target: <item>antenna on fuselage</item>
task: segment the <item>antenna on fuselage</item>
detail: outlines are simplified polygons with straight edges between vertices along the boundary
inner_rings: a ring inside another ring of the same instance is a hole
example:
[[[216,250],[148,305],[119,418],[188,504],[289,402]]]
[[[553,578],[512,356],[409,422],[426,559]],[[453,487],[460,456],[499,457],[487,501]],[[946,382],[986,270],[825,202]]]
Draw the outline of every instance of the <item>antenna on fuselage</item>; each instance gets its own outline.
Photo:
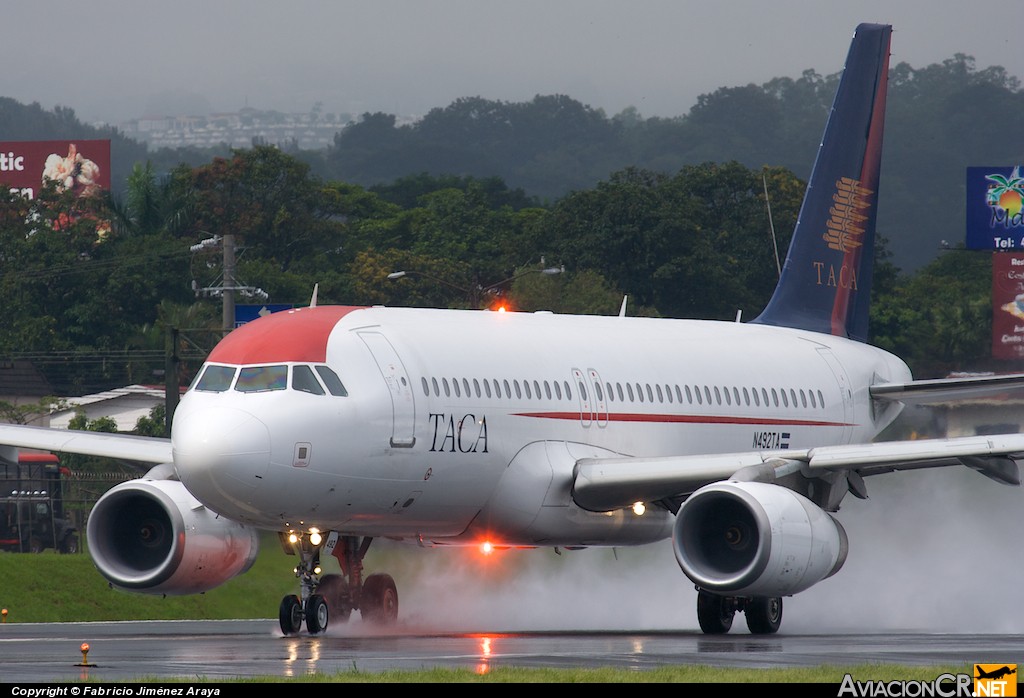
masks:
[[[619,313],[619,317],[625,317],[626,313],[626,308],[627,304],[628,294],[624,296],[620,308]]]
[[[316,307],[317,303],[318,288],[318,284],[315,283],[309,307]]]

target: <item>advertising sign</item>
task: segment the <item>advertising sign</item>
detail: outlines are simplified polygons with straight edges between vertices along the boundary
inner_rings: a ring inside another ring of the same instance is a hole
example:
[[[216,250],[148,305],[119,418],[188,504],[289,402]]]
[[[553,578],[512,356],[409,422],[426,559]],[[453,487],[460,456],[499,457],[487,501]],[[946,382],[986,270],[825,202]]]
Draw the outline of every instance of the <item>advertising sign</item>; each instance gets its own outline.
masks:
[[[46,179],[53,180],[61,191],[71,190],[81,195],[91,195],[102,189],[110,189],[110,140],[64,140],[0,142],[0,185],[21,193],[28,198],[34,199]]]
[[[235,304],[235,326],[236,328],[267,314],[294,309],[294,304],[273,304],[251,305]]]
[[[968,167],[966,179],[966,249],[1016,251],[1024,251],[1024,214],[1021,209],[1024,202],[1024,179],[1021,175],[1021,165],[1000,167]]]
[[[992,292],[993,308],[992,331],[993,336],[992,349],[992,357],[998,359],[1024,359],[1024,253],[993,253],[992,275]]]

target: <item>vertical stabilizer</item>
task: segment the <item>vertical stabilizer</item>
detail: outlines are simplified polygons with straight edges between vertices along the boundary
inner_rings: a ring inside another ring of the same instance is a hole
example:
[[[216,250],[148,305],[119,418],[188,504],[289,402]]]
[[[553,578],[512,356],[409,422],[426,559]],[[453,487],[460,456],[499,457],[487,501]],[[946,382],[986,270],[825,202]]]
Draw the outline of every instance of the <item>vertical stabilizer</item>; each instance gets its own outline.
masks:
[[[890,25],[861,24],[856,30],[819,149],[778,286],[762,314],[751,322],[811,330],[866,341],[868,331],[868,314],[872,276],[879,177],[891,31]]]

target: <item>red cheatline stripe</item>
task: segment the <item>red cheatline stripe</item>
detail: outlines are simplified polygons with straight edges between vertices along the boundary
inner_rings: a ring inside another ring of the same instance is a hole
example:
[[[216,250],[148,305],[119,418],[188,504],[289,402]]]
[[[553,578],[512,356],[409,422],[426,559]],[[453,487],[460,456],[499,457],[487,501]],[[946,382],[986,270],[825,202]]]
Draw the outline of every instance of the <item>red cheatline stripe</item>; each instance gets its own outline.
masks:
[[[610,413],[606,414],[590,414],[589,419],[606,419],[610,422],[686,423],[695,424],[722,424],[776,426],[823,426],[842,427],[855,426],[851,423],[814,420],[790,419],[781,419],[750,417],[706,415],[645,414],[631,413]],[[562,420],[581,420],[581,412],[529,412],[527,413],[513,413],[512,416]]]

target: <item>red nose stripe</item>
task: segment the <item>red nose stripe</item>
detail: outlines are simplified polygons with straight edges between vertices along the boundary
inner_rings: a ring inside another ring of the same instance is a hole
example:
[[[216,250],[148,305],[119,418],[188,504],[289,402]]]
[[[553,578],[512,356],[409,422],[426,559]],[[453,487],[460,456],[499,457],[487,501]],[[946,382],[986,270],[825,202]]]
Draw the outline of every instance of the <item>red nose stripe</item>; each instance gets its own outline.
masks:
[[[328,337],[340,319],[349,313],[361,308],[346,306],[317,306],[273,313],[243,325],[230,333],[213,349],[207,360],[211,362],[238,364],[260,364],[274,362],[325,362]]]

